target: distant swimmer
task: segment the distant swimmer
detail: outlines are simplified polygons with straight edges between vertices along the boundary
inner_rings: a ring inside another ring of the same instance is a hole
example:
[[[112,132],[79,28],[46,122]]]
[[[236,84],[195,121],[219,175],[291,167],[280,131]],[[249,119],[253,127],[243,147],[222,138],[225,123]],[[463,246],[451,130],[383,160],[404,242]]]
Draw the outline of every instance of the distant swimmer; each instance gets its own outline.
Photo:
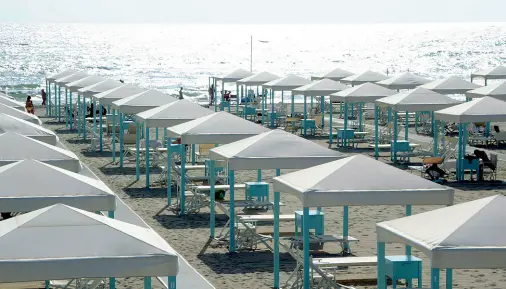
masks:
[[[184,99],[183,94],[183,87],[181,87],[179,93],[179,98],[180,100]]]

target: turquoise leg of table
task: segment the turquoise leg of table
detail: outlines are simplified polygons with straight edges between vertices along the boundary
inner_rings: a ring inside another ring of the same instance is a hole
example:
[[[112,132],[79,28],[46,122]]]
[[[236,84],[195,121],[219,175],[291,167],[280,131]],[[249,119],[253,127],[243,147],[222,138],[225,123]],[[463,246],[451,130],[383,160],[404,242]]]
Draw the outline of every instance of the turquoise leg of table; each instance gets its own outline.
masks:
[[[387,289],[386,271],[385,264],[385,243],[383,242],[377,242],[377,254],[378,258],[377,273],[378,274],[377,279],[377,283],[378,289]]]
[[[347,239],[349,234],[349,223],[348,219],[349,215],[349,208],[348,206],[344,206],[343,209],[343,238]],[[345,251],[349,250],[349,244],[346,242],[342,244]]]
[[[151,277],[144,277],[144,289],[149,289],[153,288],[150,286],[152,286]]]
[[[310,258],[309,253],[310,255],[309,233],[310,235],[309,228],[309,208],[304,206],[303,211],[303,223],[302,227],[303,235],[303,288],[305,289],[309,289],[310,287]]]
[[[181,200],[180,207],[180,215],[184,215],[185,213],[185,201],[186,181],[186,167],[185,169],[186,163],[186,144],[181,145],[181,163],[180,167],[181,173],[180,197],[180,202]]]
[[[139,153],[140,147],[140,126],[139,122],[135,122],[136,126],[136,180],[138,181],[140,178],[140,151]]]
[[[150,133],[149,128],[146,124],[145,126],[145,151],[145,163],[146,169],[145,167],[146,183],[146,188],[149,188],[150,182]]]
[[[453,287],[452,283],[453,284],[452,280],[453,278],[452,269],[448,268],[446,270],[446,289],[452,289]],[[419,288],[421,288],[421,286],[419,283]]]
[[[229,252],[235,252],[235,207],[234,203],[235,199],[234,184],[234,170],[229,170],[229,174],[230,196],[230,206],[229,210],[230,218],[229,222],[230,226],[230,237]]]
[[[119,154],[120,152],[120,168],[123,168],[124,156],[123,149],[124,151],[124,140],[123,142],[124,136],[124,130],[123,119],[123,115],[120,111],[119,113],[119,117],[120,131],[119,137],[120,147]]]
[[[274,192],[274,245],[273,243],[274,249],[274,288],[280,289],[280,267],[279,246],[279,225],[280,205],[279,207],[280,199],[280,193],[278,192]]]
[[[103,150],[103,117],[101,112],[99,122],[99,149],[101,153]],[[104,111],[103,110],[103,105],[100,105],[100,112]]]
[[[431,271],[431,288],[434,288],[439,289],[440,281],[440,270],[436,268],[432,268]]]
[[[171,203],[172,193],[171,188],[172,190],[171,179],[172,159],[172,153],[171,139],[169,138],[164,138],[166,139],[167,153],[167,176],[166,174],[167,180],[167,192],[168,204],[170,207]]]
[[[210,177],[209,175],[210,183],[210,237],[213,238],[215,237],[215,161],[210,159],[209,164],[209,171]]]

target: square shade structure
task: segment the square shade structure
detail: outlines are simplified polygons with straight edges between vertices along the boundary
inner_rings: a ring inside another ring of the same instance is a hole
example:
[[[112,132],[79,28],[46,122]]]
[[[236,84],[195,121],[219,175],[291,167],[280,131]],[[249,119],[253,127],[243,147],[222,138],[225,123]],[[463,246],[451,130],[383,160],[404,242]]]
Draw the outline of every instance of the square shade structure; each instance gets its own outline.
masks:
[[[501,65],[494,68],[488,69],[474,73],[470,74],[472,79],[478,77],[479,77],[487,79],[506,79],[506,67]]]
[[[177,99],[162,92],[157,90],[148,90],[143,92],[118,100],[112,103],[112,107],[119,110],[121,112],[127,114],[137,114],[144,111],[151,109],[173,102],[177,101]]]
[[[33,114],[28,113],[7,105],[0,103],[0,113],[12,116],[34,124],[37,125],[41,125],[42,123],[38,117]]]
[[[384,74],[368,70],[362,73],[357,74],[341,79],[340,82],[347,84],[349,84],[353,86],[363,84],[369,82],[376,82],[384,80],[388,78],[388,76],[384,75]]]
[[[241,79],[237,81],[237,84],[251,86],[260,86],[266,83],[280,78],[280,77],[274,74],[265,71],[260,73]]]
[[[68,150],[52,145],[15,133],[5,133],[0,135],[0,146],[3,150],[0,150],[0,166],[27,159],[33,159],[61,168],[77,173],[81,171],[82,167],[78,158],[75,154]],[[44,185],[39,183],[38,185]]]
[[[174,126],[167,128],[167,136],[171,138],[181,138],[181,143],[186,144],[226,144],[269,131],[267,128],[231,114],[227,112],[217,112],[210,115],[202,117]]]
[[[421,85],[431,82],[431,80],[425,78],[414,74],[409,72],[402,74],[377,82],[377,84],[381,85],[390,89],[413,89]]]
[[[462,102],[448,96],[423,88],[416,88],[416,89],[400,93],[376,100],[375,103],[380,106],[386,106],[391,108],[396,111],[407,111],[411,112],[428,111],[435,111],[456,105]]]
[[[111,105],[115,101],[128,97],[147,91],[147,89],[138,86],[133,84],[125,84],[121,86],[116,88],[115,88],[96,94],[92,98],[93,100],[97,100],[103,105]]]
[[[489,85],[475,89],[466,92],[466,96],[472,98],[476,98],[488,96],[496,98],[502,100],[506,100],[506,80],[495,83],[493,83]]]
[[[79,89],[95,84],[105,81],[106,79],[100,76],[88,76],[88,77],[81,79],[65,84],[65,85],[70,91],[71,92],[78,92]]]
[[[349,86],[333,80],[327,79],[323,79],[316,81],[300,87],[293,89],[292,92],[294,95],[315,96],[329,96],[330,94],[338,92],[349,88]]]
[[[188,100],[183,99],[142,112],[136,115],[137,121],[144,122],[147,127],[160,127],[165,128],[183,123],[201,117],[213,114],[213,111],[210,110]]]
[[[69,69],[67,70],[66,70],[57,74],[47,77],[46,76],[46,80],[50,83],[54,83],[55,81],[55,80],[63,78],[69,76],[78,72],[78,71],[73,69]]]
[[[22,111],[26,111],[24,103],[17,101],[7,95],[0,93],[0,104],[6,105]]]
[[[446,78],[437,80],[420,86],[420,87],[424,88],[443,94],[463,94],[471,90],[481,87],[482,86],[455,76],[451,76]]]
[[[484,98],[479,98],[441,110],[435,111],[434,115],[435,119],[440,120],[459,123],[484,122],[506,122],[506,102],[492,97],[482,97]]]
[[[235,82],[242,79],[253,75],[253,73],[247,70],[241,69],[237,69],[235,70],[219,77],[214,77],[218,80],[220,80],[224,82]]]
[[[461,269],[487,269],[506,268],[506,224],[504,220],[506,216],[506,197],[499,195],[489,197],[434,210],[394,220],[378,223],[376,227],[377,238],[378,242],[395,243],[401,243],[413,246],[428,256],[431,261],[431,267],[444,269],[448,268]]]
[[[3,282],[17,282],[87,278],[165,276],[175,276],[178,272],[178,257],[176,252],[157,234],[152,230],[116,220],[103,216],[64,205],[58,204],[25,214],[0,222],[0,246],[10,249],[0,251],[0,277]],[[64,236],[80,236],[70,240]]]
[[[454,190],[441,185],[362,155],[349,157],[273,178],[274,191],[292,194],[300,199],[304,207],[358,206],[379,205],[453,205]]]
[[[51,145],[55,145],[58,143],[59,139],[56,134],[52,131],[41,126],[24,120],[4,113],[0,113],[0,133],[15,133],[35,139],[46,143]]]
[[[116,208],[116,196],[102,181],[85,176],[31,159],[27,159],[0,167],[0,207],[0,212],[28,212],[32,211],[60,203],[81,209],[94,212],[99,211],[114,211]],[[27,174],[29,178],[27,182]]]
[[[221,146],[211,149],[209,155],[210,159],[227,161],[229,169],[236,170],[277,169],[301,169],[340,159],[346,156],[342,153],[329,149],[318,144],[282,130],[273,130],[264,133]]]
[[[55,80],[54,83],[58,85],[58,86],[62,86],[75,81],[86,78],[90,76],[88,73],[84,72],[76,72],[76,73],[60,78]]]
[[[334,102],[359,103],[372,103],[376,100],[385,97],[397,94],[397,92],[371,82],[368,82],[363,84],[356,86],[334,93],[330,95],[330,100]]]
[[[275,91],[290,91],[294,89],[305,85],[310,83],[312,82],[310,80],[296,75],[291,74],[286,76],[269,82],[264,84],[263,87],[271,89]]]
[[[119,81],[109,79],[104,81],[93,84],[82,88],[78,89],[78,92],[85,97],[91,97],[95,95],[96,94],[116,88],[125,85]]]
[[[338,68],[337,68],[333,70],[320,76],[312,76],[311,79],[312,80],[331,79],[329,80],[339,81],[344,78],[354,75],[354,73]]]

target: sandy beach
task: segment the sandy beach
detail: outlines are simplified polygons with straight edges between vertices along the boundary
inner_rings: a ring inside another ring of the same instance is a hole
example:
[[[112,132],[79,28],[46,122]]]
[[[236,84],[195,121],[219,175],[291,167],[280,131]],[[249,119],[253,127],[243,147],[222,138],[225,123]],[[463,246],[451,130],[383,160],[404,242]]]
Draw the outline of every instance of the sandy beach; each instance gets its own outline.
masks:
[[[229,254],[226,247],[210,246],[202,253],[209,238],[209,211],[205,208],[198,214],[179,217],[170,212],[165,212],[158,216],[155,215],[167,203],[166,188],[154,183],[149,190],[145,188],[144,170],[142,168],[140,181],[135,182],[135,163],[125,162],[124,168],[120,169],[118,163],[112,163],[111,152],[105,150],[101,153],[88,151],[89,141],[82,141],[75,131],[69,132],[64,123],[56,123],[52,119],[41,116],[45,127],[55,131],[63,144],[76,154],[104,182],[194,267],[199,273],[205,277],[217,288],[223,289],[232,288],[271,288],[273,284],[273,254],[261,246],[257,251]],[[357,256],[370,256],[376,254],[376,244],[375,223],[398,218],[404,216],[404,207],[396,206],[381,206],[377,207],[350,207],[350,234],[361,241],[351,247]],[[506,288],[506,269],[496,270],[454,270],[454,288]],[[506,186],[494,184],[450,184],[456,190],[455,202],[460,203],[502,193],[506,190]],[[338,280],[376,279],[376,267],[358,267],[340,271]],[[325,229],[327,233],[340,234],[342,219],[342,208],[323,208],[325,215]],[[286,205],[281,208],[282,214],[289,214],[302,209],[301,204],[296,197],[281,193],[281,201]],[[295,261],[286,253],[282,252],[281,256],[282,284],[295,267]],[[140,288],[142,280],[138,278],[117,280],[117,288]],[[236,173],[236,183],[256,180],[257,171],[241,171]],[[426,285],[430,279],[429,260],[414,249],[413,254],[423,259],[423,277]],[[387,246],[387,255],[401,255],[405,252],[403,246],[396,244]],[[365,289],[377,288],[374,282],[366,283],[351,282],[356,288]],[[413,214],[435,209],[434,206],[413,207]],[[264,171],[262,176],[265,181],[270,182],[275,171]],[[217,215],[218,231],[225,223],[227,218],[223,215]],[[326,245],[325,250],[331,253],[338,253],[340,248]],[[160,170],[152,169],[151,181],[157,180]],[[314,139],[315,142],[327,147],[327,139]],[[293,230],[293,223],[285,223],[283,230]],[[499,171],[498,179],[504,179],[505,173]],[[356,150],[341,150],[352,155]],[[445,278],[442,272],[441,285]],[[153,282],[154,288],[158,288],[156,282]],[[43,109],[39,109],[37,113],[43,113]],[[373,150],[363,151],[372,154]],[[241,191],[237,197],[241,198]]]

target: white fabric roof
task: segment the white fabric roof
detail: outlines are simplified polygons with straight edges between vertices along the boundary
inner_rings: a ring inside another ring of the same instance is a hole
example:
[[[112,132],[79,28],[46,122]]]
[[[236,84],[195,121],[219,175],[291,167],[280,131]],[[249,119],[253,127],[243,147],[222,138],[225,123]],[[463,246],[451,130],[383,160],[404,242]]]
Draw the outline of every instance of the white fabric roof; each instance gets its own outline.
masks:
[[[250,76],[254,74],[253,73],[247,70],[241,69],[237,69],[233,71],[220,77],[216,77],[216,79],[221,80],[224,82],[235,82],[242,79]]]
[[[139,87],[139,86],[131,84],[125,84],[121,86],[94,95],[91,99],[97,100],[103,105],[111,105],[115,101],[138,94],[142,92],[147,91],[147,89]]]
[[[0,104],[3,104],[17,109],[22,111],[26,111],[25,108],[25,104],[21,102],[17,101],[12,98],[8,97],[8,96],[1,93],[0,94]]]
[[[84,277],[94,278],[117,277],[136,277],[168,275],[173,276],[178,273],[178,260],[177,253],[157,234],[153,230],[126,223],[93,213],[59,204],[41,209],[0,222],[0,246],[10,249],[0,251],[0,270],[3,282],[36,281],[51,279],[66,279]]]
[[[325,78],[294,89],[292,91],[293,94],[296,95],[298,94],[306,96],[328,96],[333,93],[349,88],[348,86],[339,82],[329,79]]]
[[[236,83],[251,86],[259,86],[271,81],[275,80],[280,78],[280,77],[274,74],[273,74],[266,71],[238,80]]]
[[[81,170],[81,165],[77,156],[70,151],[15,133],[5,133],[0,135],[0,147],[2,148],[0,151],[0,166],[27,159],[33,159],[65,169],[77,173]],[[41,185],[40,183],[36,185]]]
[[[437,80],[420,86],[420,87],[428,89],[443,94],[463,94],[470,90],[473,90],[482,86],[455,76],[451,76],[446,78]]]
[[[461,102],[448,96],[440,94],[431,90],[419,87],[413,90],[403,92],[390,96],[376,100],[375,103],[379,105],[388,106],[397,111],[407,111],[411,112],[426,111],[434,111],[449,107],[461,103]]]
[[[112,102],[112,107],[119,110],[121,112],[127,114],[137,114],[144,111],[151,109],[170,103],[179,100],[160,91],[151,89],[116,101]]]
[[[116,88],[125,85],[119,81],[112,80],[108,79],[101,82],[97,83],[78,89],[78,92],[86,97],[91,97],[96,94]]]
[[[431,82],[431,80],[422,77],[409,72],[402,74],[377,82],[377,84],[384,86],[391,89],[413,89],[421,85]]]
[[[453,204],[454,193],[452,189],[437,184],[433,182],[363,155],[357,155],[273,178],[274,191],[293,194],[301,200],[304,207],[314,207],[377,205],[449,205]]]
[[[328,79],[336,81],[339,81],[344,78],[354,75],[354,73],[338,68],[335,69],[321,76],[312,76],[311,79],[312,80]]]
[[[504,220],[506,216],[506,197],[499,195],[489,197],[426,212],[407,217],[376,224],[377,239],[381,242],[396,243],[404,243],[415,247],[420,250],[431,259],[431,266],[435,268],[476,269],[485,269],[506,268],[506,224]]]
[[[484,98],[479,98],[457,105],[444,109],[435,112],[435,119],[440,120],[460,123],[483,122],[506,122],[506,102],[490,97],[482,97]]]
[[[384,74],[368,70],[362,73],[357,74],[341,79],[340,82],[347,84],[353,85],[353,86],[366,83],[369,82],[375,82],[383,80],[388,79],[388,76],[384,75]]]
[[[227,160],[229,168],[235,170],[277,169],[300,169],[309,167],[343,158],[345,155],[339,152],[329,149],[318,144],[287,132],[277,129],[211,149],[209,157],[216,160]]]
[[[466,94],[467,97],[475,98],[478,97],[490,96],[501,100],[506,100],[506,80],[498,82],[489,85],[472,90],[468,91]]]
[[[54,83],[55,83],[60,86],[82,79],[90,76],[88,73],[84,72],[77,72],[73,74],[71,74],[69,75],[55,80]]]
[[[147,127],[160,127],[165,128],[176,125],[214,113],[215,112],[188,100],[183,99],[142,112],[136,115],[137,121],[144,122]]]
[[[46,76],[46,80],[50,82],[50,83],[54,83],[55,80],[63,78],[69,76],[78,72],[78,71],[71,69],[69,69],[54,75],[47,77]]]
[[[182,144],[226,144],[265,132],[270,130],[260,125],[252,122],[223,111],[224,112],[217,112],[207,116],[202,117],[174,126],[167,128],[167,136],[173,138],[181,138]]]
[[[396,94],[397,92],[371,82],[366,83],[352,87],[330,95],[330,100],[334,102],[340,101],[350,103],[372,103],[378,99]]]
[[[263,87],[273,89],[271,90],[278,91],[290,91],[294,89],[305,85],[311,83],[311,81],[310,80],[296,75],[291,74],[284,77],[268,82],[263,85]]]
[[[70,91],[71,92],[78,92],[79,89],[92,85],[105,81],[106,79],[100,76],[98,76],[92,75],[94,76],[89,76],[85,78],[81,79],[65,84],[65,85]]]
[[[88,211],[114,211],[116,207],[116,196],[102,181],[88,177],[75,173],[31,159],[27,159],[0,167],[0,212],[5,212],[9,211],[18,212],[28,212],[32,211],[56,204],[61,203]]]
[[[472,78],[479,77],[481,77],[489,79],[506,79],[506,67],[501,65],[494,68],[489,69],[470,74]]]
[[[10,132],[19,134],[25,136],[47,143],[51,145],[56,145],[59,139],[56,134],[52,131],[41,126],[7,114],[0,112],[0,134]]]
[[[22,111],[13,107],[0,103],[0,113],[12,116],[18,118],[37,125],[41,125],[42,123],[38,117],[33,114],[27,113],[26,111]]]

